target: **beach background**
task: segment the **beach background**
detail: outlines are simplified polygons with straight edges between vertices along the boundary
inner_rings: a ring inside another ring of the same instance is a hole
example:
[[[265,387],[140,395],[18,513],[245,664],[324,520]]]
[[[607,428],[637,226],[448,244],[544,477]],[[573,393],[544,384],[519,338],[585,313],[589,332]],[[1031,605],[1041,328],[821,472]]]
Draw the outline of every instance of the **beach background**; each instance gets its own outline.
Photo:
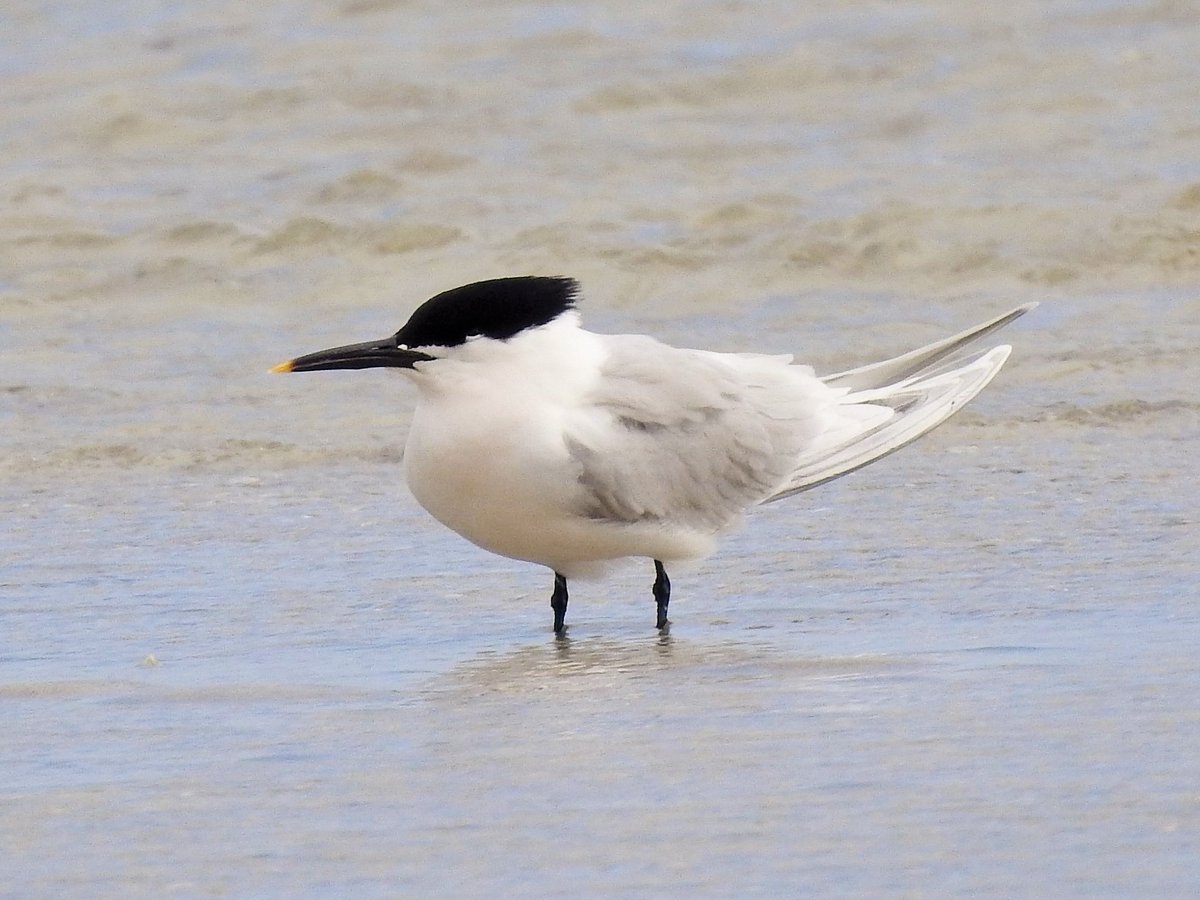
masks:
[[[1200,16],[1190,0],[760,3],[725,0],[437,3],[409,0],[276,3],[27,1],[0,9],[0,896],[572,896],[1186,896],[1200,884],[1200,629],[1196,457],[1200,428]],[[580,278],[587,325],[721,350],[788,352],[826,372],[901,352],[1031,300],[1042,304],[1003,334],[1016,348],[1002,375],[965,411],[911,448],[847,479],[759,511],[704,564],[676,576],[670,637],[655,633],[647,564],[573,590],[568,640],[550,634],[549,572],[484,554],[431,521],[407,494],[399,468],[412,390],[387,371],[272,377],[269,366],[305,351],[391,334],[426,296],[475,279],[532,272]]]

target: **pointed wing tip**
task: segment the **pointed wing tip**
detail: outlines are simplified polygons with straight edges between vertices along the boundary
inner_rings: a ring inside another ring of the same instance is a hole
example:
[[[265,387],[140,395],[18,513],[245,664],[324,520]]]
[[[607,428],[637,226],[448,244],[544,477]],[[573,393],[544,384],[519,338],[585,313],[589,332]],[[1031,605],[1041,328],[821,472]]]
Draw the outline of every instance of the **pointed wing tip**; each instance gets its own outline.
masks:
[[[1038,301],[1031,301],[1021,305],[998,317],[985,327],[994,328],[1002,327],[1036,308],[1040,305]]]
[[[982,358],[986,358],[996,356],[1001,357],[1001,361],[1006,360],[1013,350],[1013,346],[1009,344],[1001,344],[986,352]]]

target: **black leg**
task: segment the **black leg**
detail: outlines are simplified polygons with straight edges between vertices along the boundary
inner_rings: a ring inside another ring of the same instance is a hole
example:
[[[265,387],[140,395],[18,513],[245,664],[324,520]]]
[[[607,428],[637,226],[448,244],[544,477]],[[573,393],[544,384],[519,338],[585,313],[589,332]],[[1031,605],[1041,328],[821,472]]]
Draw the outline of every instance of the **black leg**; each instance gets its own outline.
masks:
[[[554,612],[554,622],[553,629],[556,634],[561,635],[565,629],[565,617],[568,601],[567,583],[565,577],[555,571],[554,590],[550,602],[551,607]]]
[[[661,560],[655,560],[656,579],[653,586],[653,593],[657,607],[657,617],[656,626],[660,631],[669,625],[667,613],[670,596],[670,582]]]

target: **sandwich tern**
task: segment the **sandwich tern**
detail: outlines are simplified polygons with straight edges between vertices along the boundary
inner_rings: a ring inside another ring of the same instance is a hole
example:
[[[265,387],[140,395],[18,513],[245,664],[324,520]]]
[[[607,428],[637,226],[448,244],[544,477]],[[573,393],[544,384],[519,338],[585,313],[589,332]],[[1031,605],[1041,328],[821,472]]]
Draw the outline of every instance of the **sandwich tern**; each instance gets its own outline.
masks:
[[[653,559],[657,629],[667,629],[670,586],[666,565],[705,556],[749,508],[802,492],[882,458],[934,428],[969,401],[997,374],[1012,349],[1007,344],[972,352],[967,345],[1016,319],[1037,304],[1027,304],[972,328],[892,359],[820,377],[790,357],[674,348],[643,335],[604,335],[583,330],[576,307],[578,284],[569,278],[526,276],[483,281],[448,290],[424,302],[394,336],[303,355],[274,367],[277,373],[393,366],[409,377],[419,393],[404,452],[406,480],[417,501],[440,522],[487,551],[549,567],[555,575],[551,600],[554,633],[564,633],[568,578],[597,575],[606,562],[627,556]]]

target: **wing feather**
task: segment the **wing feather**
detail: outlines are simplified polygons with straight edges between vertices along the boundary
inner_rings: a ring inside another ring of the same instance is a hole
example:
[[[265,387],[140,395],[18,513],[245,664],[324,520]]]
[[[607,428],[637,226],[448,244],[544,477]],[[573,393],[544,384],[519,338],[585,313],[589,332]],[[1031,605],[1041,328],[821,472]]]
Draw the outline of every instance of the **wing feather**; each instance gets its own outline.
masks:
[[[578,423],[564,437],[579,474],[581,513],[591,518],[626,523],[654,523],[712,533],[734,522],[744,510],[776,492],[788,480],[803,449],[826,428],[840,392],[823,385],[808,368],[790,365],[790,357],[722,354],[673,348],[643,336],[609,336],[608,355]]]
[[[999,371],[1011,349],[1004,345],[972,353],[967,347],[1035,306],[1030,303],[978,326],[898,357],[818,379],[810,367],[791,365],[791,357],[717,353],[673,348],[645,336],[605,336],[606,359],[577,420],[563,437],[578,474],[578,513],[593,519],[626,524],[639,523],[712,534],[737,521],[745,508],[809,489],[886,456],[937,426],[975,396]]]

